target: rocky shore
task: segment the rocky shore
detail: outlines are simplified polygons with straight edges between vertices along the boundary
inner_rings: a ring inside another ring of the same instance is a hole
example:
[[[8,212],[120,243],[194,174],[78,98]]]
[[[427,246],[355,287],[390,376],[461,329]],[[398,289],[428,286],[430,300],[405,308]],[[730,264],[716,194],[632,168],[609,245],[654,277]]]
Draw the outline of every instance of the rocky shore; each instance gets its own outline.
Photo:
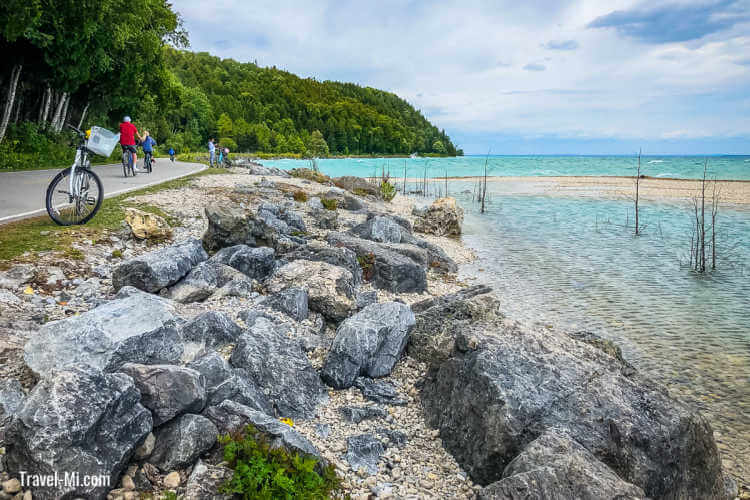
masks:
[[[198,177],[190,186],[134,198],[158,206],[182,223],[174,228],[155,215],[131,213],[121,229],[102,240],[80,242],[81,261],[52,254],[28,255],[0,273],[0,472],[3,482],[0,498],[93,498],[126,499],[173,494],[186,499],[224,498],[217,490],[233,473],[222,460],[217,437],[252,425],[275,445],[334,466],[348,494],[355,498],[735,498],[738,486],[725,477],[709,423],[631,367],[614,345],[585,332],[570,333],[524,329],[503,316],[501,300],[487,286],[468,286],[455,278],[458,266],[474,258],[454,237],[461,231],[462,210],[449,198],[421,208],[399,195],[389,203],[378,198],[378,191],[351,179],[338,181],[343,188],[290,176],[285,172],[249,164],[224,175]],[[35,487],[21,483],[23,473],[43,475],[77,471],[81,477],[108,477],[108,483]]]

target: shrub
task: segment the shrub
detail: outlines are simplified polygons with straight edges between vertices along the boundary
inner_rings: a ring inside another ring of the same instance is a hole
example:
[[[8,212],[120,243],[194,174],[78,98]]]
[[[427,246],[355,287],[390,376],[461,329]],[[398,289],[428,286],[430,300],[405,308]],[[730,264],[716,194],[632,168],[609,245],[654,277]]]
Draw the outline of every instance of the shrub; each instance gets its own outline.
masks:
[[[395,197],[396,193],[396,189],[391,183],[387,181],[383,181],[380,185],[380,195],[384,201],[389,202]]]
[[[304,191],[298,190],[293,193],[293,197],[295,201],[300,202],[305,202],[309,199],[307,195]]]
[[[331,181],[330,177],[317,171],[307,168],[296,168],[290,170],[289,173],[292,177],[300,178],[316,182],[323,184],[329,184]]]
[[[336,475],[334,465],[322,466],[316,457],[302,456],[297,453],[292,453],[281,447],[272,449],[270,441],[265,435],[249,425],[244,432],[234,436],[221,436],[218,441],[223,445],[223,458],[234,471],[233,477],[219,488],[221,493],[239,495],[245,499],[323,499],[341,495],[341,479]]]
[[[322,205],[328,210],[336,210],[338,205],[337,200],[333,199],[323,198],[321,200]]]
[[[366,281],[370,281],[374,275],[375,265],[375,257],[373,253],[370,253],[356,257],[363,272],[363,279]]]

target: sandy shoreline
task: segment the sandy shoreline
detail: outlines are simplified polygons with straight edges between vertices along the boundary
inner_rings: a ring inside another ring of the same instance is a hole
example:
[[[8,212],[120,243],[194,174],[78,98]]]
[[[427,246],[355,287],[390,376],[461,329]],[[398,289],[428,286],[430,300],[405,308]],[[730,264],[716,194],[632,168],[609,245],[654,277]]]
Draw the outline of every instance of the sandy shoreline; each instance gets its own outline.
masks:
[[[547,177],[539,176],[511,177],[487,176],[491,191],[502,193],[500,186],[512,186],[512,194],[540,194],[585,197],[599,197],[621,199],[632,199],[634,192],[634,181],[633,177],[611,176],[569,176]],[[674,200],[690,201],[698,191],[699,181],[694,179],[642,177],[640,185],[640,198],[647,201]],[[732,204],[750,204],[750,181],[742,180],[717,180],[721,203]],[[456,190],[455,182],[475,183],[483,178],[471,177],[448,177],[449,190]],[[431,178],[429,181],[430,189],[443,189],[444,178]],[[419,189],[414,185],[421,183],[423,179],[409,178],[406,182],[412,184],[408,189]],[[397,186],[403,179],[394,178]]]

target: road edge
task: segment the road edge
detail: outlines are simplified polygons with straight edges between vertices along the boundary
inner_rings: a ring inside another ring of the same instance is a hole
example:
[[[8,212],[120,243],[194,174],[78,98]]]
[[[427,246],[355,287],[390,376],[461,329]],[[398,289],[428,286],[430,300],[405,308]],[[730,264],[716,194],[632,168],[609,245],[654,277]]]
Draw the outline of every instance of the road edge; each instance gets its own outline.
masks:
[[[175,176],[139,186],[120,190],[105,194],[104,199],[110,198],[121,194],[154,186],[198,173],[209,168],[207,165],[193,162],[183,162],[186,163],[192,163],[197,165],[201,165],[201,168],[192,172]],[[32,211],[0,218],[0,226],[9,223],[48,213],[45,208]]]

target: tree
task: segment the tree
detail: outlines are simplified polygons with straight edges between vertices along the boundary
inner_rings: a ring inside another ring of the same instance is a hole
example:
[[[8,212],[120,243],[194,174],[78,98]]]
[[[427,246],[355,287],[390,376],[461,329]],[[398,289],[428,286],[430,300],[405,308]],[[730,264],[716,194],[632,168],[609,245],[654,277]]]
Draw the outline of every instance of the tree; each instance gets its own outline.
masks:
[[[433,142],[432,147],[432,151],[435,153],[442,154],[446,154],[446,150],[445,146],[441,140],[437,140]]]
[[[327,157],[329,154],[329,150],[328,145],[323,137],[322,133],[318,130],[314,130],[311,135],[310,143],[307,148],[310,155],[314,157]]]
[[[234,130],[233,123],[230,117],[226,113],[222,113],[219,118],[217,122],[217,129],[220,136],[225,137],[234,137]]]

